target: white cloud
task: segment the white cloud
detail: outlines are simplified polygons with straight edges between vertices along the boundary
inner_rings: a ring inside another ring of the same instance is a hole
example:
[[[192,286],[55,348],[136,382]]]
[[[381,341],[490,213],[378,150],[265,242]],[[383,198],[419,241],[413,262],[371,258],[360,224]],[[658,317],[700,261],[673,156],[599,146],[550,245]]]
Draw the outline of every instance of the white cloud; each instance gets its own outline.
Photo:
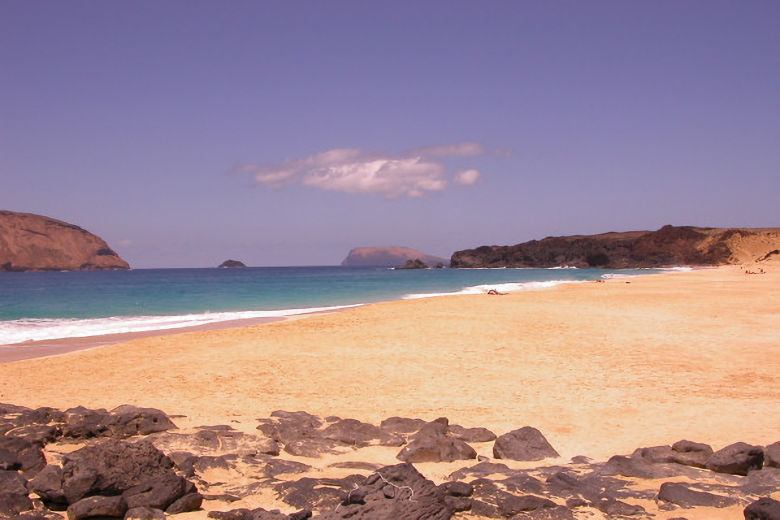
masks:
[[[231,169],[232,173],[251,174],[259,184],[272,188],[280,188],[285,185],[293,184],[353,194],[379,194],[389,198],[404,196],[421,197],[427,193],[444,190],[450,184],[445,175],[445,167],[433,157],[468,157],[486,153],[484,147],[478,143],[465,142],[453,144],[419,148],[397,156],[376,152],[366,152],[356,149],[333,149],[300,159],[289,159],[277,164],[241,164]],[[471,169],[460,172],[454,181],[464,185],[472,185],[479,176],[479,171]]]
[[[468,169],[459,172],[455,178],[455,182],[462,185],[471,185],[475,184],[478,180],[480,176],[479,170],[475,169]]]

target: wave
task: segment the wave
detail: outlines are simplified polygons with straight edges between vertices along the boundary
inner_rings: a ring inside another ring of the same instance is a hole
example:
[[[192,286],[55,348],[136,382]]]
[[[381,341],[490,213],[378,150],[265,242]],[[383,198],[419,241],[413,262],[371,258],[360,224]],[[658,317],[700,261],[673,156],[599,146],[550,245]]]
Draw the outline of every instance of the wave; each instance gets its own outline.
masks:
[[[49,340],[76,337],[86,337],[113,334],[164,330],[205,325],[228,321],[260,318],[283,317],[355,307],[363,304],[260,311],[221,312],[165,316],[138,316],[83,319],[23,319],[0,322],[0,345],[7,345],[33,341]]]
[[[543,289],[553,287],[561,284],[576,283],[581,283],[585,280],[551,280],[549,281],[542,281],[520,282],[492,284],[484,284],[467,287],[459,291],[442,293],[418,293],[405,295],[402,299],[416,299],[434,297],[460,295],[466,295],[485,294],[491,290],[495,290],[499,292],[517,292],[527,290]]]

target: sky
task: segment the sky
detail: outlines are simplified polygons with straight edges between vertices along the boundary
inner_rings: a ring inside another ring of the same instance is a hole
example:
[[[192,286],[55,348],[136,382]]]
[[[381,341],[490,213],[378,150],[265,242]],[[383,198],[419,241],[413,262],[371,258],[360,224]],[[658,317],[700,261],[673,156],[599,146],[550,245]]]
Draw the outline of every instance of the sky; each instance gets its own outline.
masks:
[[[357,246],[407,246],[447,258],[457,250],[492,244],[507,245],[550,236],[659,228],[666,224],[723,227],[780,227],[780,1],[418,1],[206,1],[0,0],[0,209],[41,214],[74,223],[104,238],[133,267],[212,267],[231,257],[252,266],[335,265]]]

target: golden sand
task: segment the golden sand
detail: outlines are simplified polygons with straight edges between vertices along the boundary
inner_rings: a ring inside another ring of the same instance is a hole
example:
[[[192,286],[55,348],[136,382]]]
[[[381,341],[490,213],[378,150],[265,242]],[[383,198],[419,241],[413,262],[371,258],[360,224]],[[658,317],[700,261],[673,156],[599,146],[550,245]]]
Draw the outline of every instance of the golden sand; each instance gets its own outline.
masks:
[[[143,338],[126,343],[0,365],[0,401],[29,406],[110,408],[127,403],[187,416],[175,421],[184,426],[229,423],[252,432],[257,417],[266,417],[274,410],[304,410],[320,416],[337,415],[376,423],[392,415],[430,419],[442,416],[466,427],[484,426],[499,434],[528,424],[540,429],[565,460],[580,454],[599,460],[643,446],[669,444],[684,438],[720,447],[738,441],[766,445],[780,438],[780,264],[765,265],[766,274],[748,275],[736,267],[573,284],[500,296],[457,296],[383,303],[272,324]]]

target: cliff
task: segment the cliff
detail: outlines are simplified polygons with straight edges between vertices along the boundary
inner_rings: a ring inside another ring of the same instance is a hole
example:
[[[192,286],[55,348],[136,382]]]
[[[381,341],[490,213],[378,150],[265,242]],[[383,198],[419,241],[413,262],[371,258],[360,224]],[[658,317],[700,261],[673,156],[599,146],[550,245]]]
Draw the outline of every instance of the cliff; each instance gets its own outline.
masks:
[[[106,270],[129,269],[128,263],[121,258],[100,238],[75,225],[39,215],[0,210],[0,271],[48,271],[71,270]]]
[[[446,265],[449,263],[446,259],[426,254],[411,248],[403,247],[359,247],[351,250],[348,255],[341,263],[342,266],[361,266],[384,267],[392,267],[404,265],[406,261],[411,260],[419,259],[427,265],[435,265],[439,263]]]
[[[656,231],[639,231],[558,237],[548,237],[511,246],[486,246],[455,252],[451,259],[451,267],[553,267],[566,265],[577,267],[631,268],[676,266],[683,265],[708,266],[754,262],[780,247],[780,228],[710,228],[665,226]]]

